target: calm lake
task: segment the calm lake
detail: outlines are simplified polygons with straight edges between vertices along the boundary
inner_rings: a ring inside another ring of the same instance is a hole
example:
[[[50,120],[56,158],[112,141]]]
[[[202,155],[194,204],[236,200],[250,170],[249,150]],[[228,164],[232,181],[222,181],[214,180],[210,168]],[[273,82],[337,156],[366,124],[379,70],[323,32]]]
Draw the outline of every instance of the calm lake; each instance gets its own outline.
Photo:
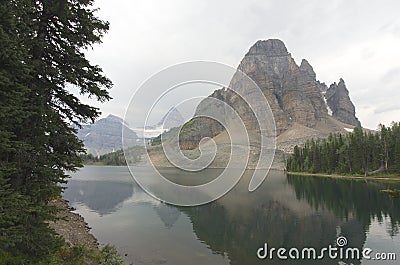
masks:
[[[102,245],[109,243],[115,245],[121,254],[126,254],[125,260],[130,264],[202,265],[227,264],[243,265],[262,264],[400,264],[400,201],[380,192],[381,189],[394,188],[400,189],[400,183],[385,183],[296,176],[286,176],[283,172],[277,171],[270,172],[266,180],[259,189],[251,193],[247,191],[250,174],[245,174],[237,186],[226,195],[212,203],[196,207],[176,207],[162,203],[148,195],[134,182],[127,167],[87,166],[72,175],[63,196],[83,216]],[[375,252],[397,253],[397,261],[382,261],[361,259],[281,260],[277,258],[260,260],[257,256],[257,250],[266,243],[271,247],[299,248],[312,247],[319,250],[330,245],[334,246],[337,236],[344,236],[347,240],[347,247],[370,248]],[[219,172],[215,169],[208,169],[201,172],[205,179],[210,179]],[[172,178],[183,174],[181,170],[165,169],[163,173]],[[147,170],[142,167],[136,170]],[[193,182],[199,182],[198,177]]]

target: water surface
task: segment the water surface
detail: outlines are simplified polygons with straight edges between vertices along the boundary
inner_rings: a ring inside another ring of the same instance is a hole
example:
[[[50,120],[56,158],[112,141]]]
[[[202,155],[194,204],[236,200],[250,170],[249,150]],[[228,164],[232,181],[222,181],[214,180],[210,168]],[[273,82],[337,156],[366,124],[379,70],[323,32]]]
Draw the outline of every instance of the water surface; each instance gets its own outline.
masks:
[[[298,176],[287,176],[279,171],[272,171],[265,182],[255,192],[249,193],[247,189],[251,172],[247,172],[235,188],[226,195],[212,203],[197,207],[176,207],[159,202],[144,192],[134,181],[126,167],[87,166],[72,175],[64,196],[86,220],[101,244],[114,244],[122,254],[127,254],[126,261],[138,265],[142,264],[193,265],[235,264],[239,265],[270,264],[398,264],[398,261],[373,261],[352,259],[348,260],[318,260],[259,260],[255,251],[266,243],[272,247],[315,247],[317,250],[334,243],[338,236],[345,236],[348,241],[348,246],[360,248],[368,247],[378,252],[394,252],[400,260],[400,239],[399,232],[400,210],[400,201],[378,191],[388,188],[400,188],[399,184],[383,183]],[[166,169],[162,172],[172,179],[182,175],[182,170]],[[201,172],[201,178],[212,179],[219,171],[214,169],[208,169]],[[204,182],[190,175],[185,182],[195,185]],[[135,170],[148,170],[142,167]]]

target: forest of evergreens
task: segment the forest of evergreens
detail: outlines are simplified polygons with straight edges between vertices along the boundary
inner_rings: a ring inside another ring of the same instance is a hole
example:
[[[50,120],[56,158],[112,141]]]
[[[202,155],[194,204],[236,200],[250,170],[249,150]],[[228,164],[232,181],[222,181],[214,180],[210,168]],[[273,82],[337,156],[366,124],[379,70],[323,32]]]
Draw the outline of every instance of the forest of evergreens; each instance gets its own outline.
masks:
[[[399,123],[393,122],[390,128],[380,124],[378,132],[368,132],[358,127],[354,128],[353,132],[345,134],[332,134],[326,139],[308,140],[303,147],[295,147],[294,152],[287,160],[287,170],[293,172],[327,173],[328,174],[356,174],[369,175],[379,173],[391,173],[400,174],[400,128]]]
[[[127,154],[126,158],[123,150],[117,150],[117,151],[98,156],[95,156],[91,154],[82,154],[81,157],[85,165],[102,165],[123,166],[127,166],[126,159],[130,159],[129,163],[136,163],[140,161],[142,156],[146,151],[145,147],[141,146],[134,146],[126,149],[125,151]]]
[[[65,242],[48,224],[56,219],[58,209],[48,203],[52,200],[60,197],[63,189],[61,184],[66,182],[68,177],[66,172],[73,171],[82,166],[81,153],[85,151],[83,145],[76,135],[76,127],[83,123],[94,121],[100,114],[99,109],[81,102],[77,94],[88,96],[102,102],[110,99],[108,89],[112,87],[112,83],[104,74],[100,67],[90,62],[85,56],[85,51],[101,41],[102,36],[110,29],[108,22],[100,20],[96,15],[92,0],[56,0],[18,1],[0,1],[0,264],[82,264],[75,260],[68,260],[69,253],[82,254],[82,248],[75,248],[70,252],[61,252]],[[76,93],[71,92],[71,87],[75,89]]]

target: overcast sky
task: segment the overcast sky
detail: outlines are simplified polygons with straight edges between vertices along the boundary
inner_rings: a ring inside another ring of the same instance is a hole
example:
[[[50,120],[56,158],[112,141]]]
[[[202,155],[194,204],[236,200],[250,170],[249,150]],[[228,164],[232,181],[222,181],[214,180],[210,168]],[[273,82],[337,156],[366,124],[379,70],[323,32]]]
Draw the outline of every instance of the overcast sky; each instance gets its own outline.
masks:
[[[86,100],[99,107],[105,116],[111,113],[123,117],[131,95],[145,80],[155,73],[171,65],[186,61],[199,60],[216,61],[236,67],[253,43],[261,39],[278,38],[284,41],[298,65],[304,57],[313,67],[319,80],[328,84],[343,78],[350,92],[350,96],[356,107],[356,114],[364,127],[375,129],[380,121],[388,125],[392,120],[400,121],[400,0],[362,1],[281,0],[273,1],[261,0],[239,1],[225,0],[221,1],[201,0],[129,0],[121,1],[97,0],[94,5],[100,8],[97,14],[101,18],[110,22],[110,29],[103,42],[86,53],[92,62],[101,66],[106,74],[113,80],[114,88],[109,92],[114,99],[104,104],[99,104]]]

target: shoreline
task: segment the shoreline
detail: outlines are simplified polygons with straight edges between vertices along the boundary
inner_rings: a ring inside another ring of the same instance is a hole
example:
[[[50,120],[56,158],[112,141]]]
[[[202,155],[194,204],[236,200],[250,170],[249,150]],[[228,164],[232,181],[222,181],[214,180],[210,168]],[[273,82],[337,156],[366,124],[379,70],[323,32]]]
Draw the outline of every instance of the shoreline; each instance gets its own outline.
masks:
[[[308,176],[321,177],[328,178],[343,179],[347,179],[352,180],[350,179],[361,180],[365,180],[384,181],[400,181],[400,176],[398,177],[383,177],[385,176],[379,177],[364,176],[356,175],[339,175],[331,174],[317,173],[297,172],[289,172],[288,170],[287,174],[290,175]]]
[[[68,205],[68,201],[62,198],[60,199],[56,199],[50,202],[49,204],[56,207],[60,210],[56,217],[60,218],[57,221],[49,223],[50,227],[54,229],[58,235],[63,237],[68,247],[72,247],[80,245],[83,245],[89,249],[99,250],[99,243],[97,239],[94,235],[90,233],[91,228],[81,215],[73,212],[76,209]]]
[[[258,170],[256,169],[263,170],[275,170],[284,171],[284,168],[282,167],[271,166],[270,168],[264,167],[257,168],[251,167],[247,167],[244,169],[249,170]],[[83,166],[93,166],[98,167],[96,166],[103,167],[130,167],[127,165],[112,165],[92,164],[83,164]],[[216,166],[210,166],[206,168],[204,169],[226,169],[226,167]],[[179,169],[179,168],[172,166],[160,166],[155,168],[159,168],[166,169],[174,168]],[[151,167],[152,165],[141,164],[139,165],[132,165],[132,167]],[[233,168],[231,169],[241,169],[239,168],[231,167]]]
[[[282,171],[289,175],[311,176],[320,177],[330,178],[341,179],[346,179],[365,180],[388,181],[400,181],[400,176],[396,177],[387,177],[383,176],[379,177],[379,175],[374,177],[373,176],[351,175],[341,175],[333,174],[319,173],[297,172],[293,172],[287,171],[280,167],[276,167],[270,166],[272,167],[268,169],[270,170],[275,170]],[[121,167],[129,167],[126,165],[111,165],[89,164],[84,164],[84,166],[98,166]],[[207,167],[210,169],[224,169],[224,167]],[[248,167],[245,169],[250,170],[257,170],[254,168]],[[173,168],[175,167],[163,166],[159,168]],[[137,167],[145,167],[148,165],[137,165]],[[260,169],[264,170],[267,168],[261,168]]]
[[[59,253],[55,253],[55,256],[58,262],[53,264],[61,264],[60,262],[66,260],[72,264],[85,264],[89,265],[104,264],[116,264],[120,265],[127,264],[124,260],[122,254],[117,251],[116,247],[108,244],[100,248],[99,240],[94,235],[90,233],[91,228],[81,215],[73,212],[76,209],[68,205],[68,201],[63,198],[59,198],[49,202],[49,205],[54,206],[59,209],[56,221],[49,222],[49,226],[60,236],[64,239],[66,245],[61,248]]]

